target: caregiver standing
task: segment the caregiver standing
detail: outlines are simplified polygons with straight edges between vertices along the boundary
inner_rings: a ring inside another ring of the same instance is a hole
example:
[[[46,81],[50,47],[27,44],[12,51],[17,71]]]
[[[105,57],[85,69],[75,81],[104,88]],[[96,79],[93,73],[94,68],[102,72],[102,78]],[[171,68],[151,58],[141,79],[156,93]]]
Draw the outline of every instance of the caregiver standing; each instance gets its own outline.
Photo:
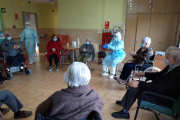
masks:
[[[25,44],[27,52],[29,59],[29,64],[32,64],[36,62],[35,57],[35,52],[36,44],[37,42],[37,46],[39,46],[39,40],[38,35],[35,29],[31,28],[30,26],[30,22],[26,22],[25,24],[25,28],[22,32],[21,35],[20,44],[22,45],[23,40],[25,39]],[[35,41],[36,39],[36,42]]]

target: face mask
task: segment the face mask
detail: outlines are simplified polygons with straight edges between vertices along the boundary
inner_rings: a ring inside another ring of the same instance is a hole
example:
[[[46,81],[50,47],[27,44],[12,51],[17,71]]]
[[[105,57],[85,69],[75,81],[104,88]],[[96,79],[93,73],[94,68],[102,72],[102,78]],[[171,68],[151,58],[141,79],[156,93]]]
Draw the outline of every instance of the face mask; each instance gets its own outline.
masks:
[[[26,29],[30,29],[30,26],[26,26]]]
[[[53,38],[53,41],[57,41],[57,39]]]
[[[167,65],[172,65],[170,64],[168,59],[164,59],[164,60]]]
[[[140,45],[141,48],[144,48],[144,44],[142,42]]]
[[[118,38],[116,37],[113,38],[115,39],[113,40],[118,41]]]
[[[89,43],[91,42],[86,42],[87,45],[91,44]]]
[[[7,40],[11,40],[13,38],[11,37],[7,37]]]

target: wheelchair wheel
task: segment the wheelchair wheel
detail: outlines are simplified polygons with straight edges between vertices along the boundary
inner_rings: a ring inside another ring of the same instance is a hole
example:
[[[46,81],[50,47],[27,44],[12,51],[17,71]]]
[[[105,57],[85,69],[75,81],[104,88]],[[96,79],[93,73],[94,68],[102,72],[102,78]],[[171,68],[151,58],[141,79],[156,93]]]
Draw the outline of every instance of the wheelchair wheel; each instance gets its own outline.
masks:
[[[31,73],[32,73],[30,69],[25,69],[25,74],[27,75],[31,75]]]
[[[144,72],[160,72],[161,70],[157,67],[150,67],[146,69],[145,68]]]
[[[0,70],[1,68],[1,73],[5,72],[4,71],[4,66],[2,64],[0,67],[1,67]]]
[[[7,71],[6,74],[6,75],[8,79],[12,79],[13,78],[13,74],[12,73]]]

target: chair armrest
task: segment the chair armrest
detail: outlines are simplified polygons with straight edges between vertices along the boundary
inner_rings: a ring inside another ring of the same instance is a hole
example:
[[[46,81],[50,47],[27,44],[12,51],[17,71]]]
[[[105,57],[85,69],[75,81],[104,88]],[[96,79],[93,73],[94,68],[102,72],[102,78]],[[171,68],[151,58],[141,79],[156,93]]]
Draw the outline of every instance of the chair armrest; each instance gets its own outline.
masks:
[[[169,100],[176,102],[180,104],[180,101],[175,99],[176,98],[174,98],[160,94],[152,92],[146,91],[144,91],[141,96],[138,102],[138,105],[140,105],[142,99],[145,94],[149,94],[152,95],[163,98]]]
[[[145,60],[145,63],[149,64],[153,64],[155,62],[151,60]]]

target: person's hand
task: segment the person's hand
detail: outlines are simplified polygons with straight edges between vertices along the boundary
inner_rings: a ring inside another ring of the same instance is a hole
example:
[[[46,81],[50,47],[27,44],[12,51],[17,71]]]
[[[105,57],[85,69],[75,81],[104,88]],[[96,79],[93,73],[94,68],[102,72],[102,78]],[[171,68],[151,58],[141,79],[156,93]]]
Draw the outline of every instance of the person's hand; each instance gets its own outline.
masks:
[[[145,73],[143,72],[138,72],[134,74],[134,77],[137,78],[144,77],[145,75]]]
[[[87,50],[84,48],[83,51],[84,52]]]
[[[20,45],[13,45],[13,49],[18,49],[18,46]]]
[[[139,82],[140,81],[132,81],[128,83],[129,86],[134,88],[138,88]]]
[[[55,48],[52,48],[53,53],[55,50]]]
[[[128,54],[130,54],[130,56],[136,56],[136,52],[132,51]]]
[[[37,46],[39,46],[39,43],[37,43]]]
[[[19,49],[21,47],[18,45],[16,45],[16,49]]]
[[[102,48],[107,48],[108,46],[108,44],[106,44],[102,46],[104,47]]]

